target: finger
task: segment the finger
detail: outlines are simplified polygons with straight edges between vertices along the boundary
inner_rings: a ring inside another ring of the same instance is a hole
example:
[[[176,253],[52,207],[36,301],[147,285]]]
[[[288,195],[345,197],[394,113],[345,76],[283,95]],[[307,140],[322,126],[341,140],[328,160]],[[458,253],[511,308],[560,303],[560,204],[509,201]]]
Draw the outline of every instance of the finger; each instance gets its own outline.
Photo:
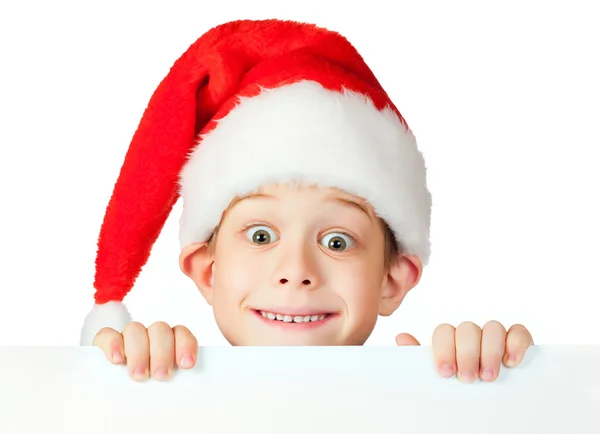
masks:
[[[171,376],[174,365],[174,357],[175,351],[173,331],[167,323],[163,322],[155,322],[149,327],[147,332],[148,336],[150,352],[150,371],[152,378],[159,380],[166,380]]]
[[[417,339],[412,336],[412,335],[404,333],[397,335],[396,339],[396,344],[399,346],[419,346],[420,344]]]
[[[503,362],[508,367],[516,367],[521,363],[528,348],[534,344],[533,339],[529,331],[523,326],[519,324],[511,326],[507,333],[504,358]]]
[[[124,342],[124,351],[130,376],[137,381],[147,379],[149,371],[149,342],[146,329],[143,325],[137,322],[130,322],[124,329],[122,333]]]
[[[175,355],[178,366],[183,369],[191,369],[195,364],[198,351],[198,343],[196,337],[185,326],[178,325],[173,328],[173,330],[175,345]]]
[[[106,358],[112,363],[118,365],[124,363],[123,337],[119,332],[111,328],[103,328],[95,335],[92,345],[101,348]]]
[[[480,365],[481,341],[481,329],[475,324],[471,322],[464,322],[457,327],[455,335],[456,345],[456,349],[457,375],[460,380],[469,383],[474,382],[478,377]]]
[[[484,381],[492,381],[496,379],[499,373],[505,349],[506,331],[503,325],[496,321],[490,321],[484,325],[482,332],[481,343],[480,370],[480,378]]]
[[[432,339],[432,349],[435,363],[439,374],[445,378],[449,378],[455,375],[456,371],[455,331],[455,328],[449,324],[440,324],[434,331]]]

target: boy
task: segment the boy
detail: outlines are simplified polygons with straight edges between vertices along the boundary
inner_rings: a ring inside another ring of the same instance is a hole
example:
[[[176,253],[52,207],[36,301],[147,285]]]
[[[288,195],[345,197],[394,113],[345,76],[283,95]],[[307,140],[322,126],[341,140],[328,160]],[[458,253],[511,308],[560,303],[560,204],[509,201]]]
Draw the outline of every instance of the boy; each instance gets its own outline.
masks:
[[[184,202],[180,233],[180,268],[192,279],[213,310],[219,328],[231,345],[362,345],[372,332],[378,315],[391,315],[418,281],[429,258],[430,195],[426,185],[424,160],[405,121],[354,47],[339,34],[305,24],[270,20],[232,22],[211,30],[192,45],[176,63],[155,92],[135,134],[107,210],[98,245],[95,304],[82,329],[82,344],[100,346],[112,363],[127,363],[133,379],[167,379],[175,366],[188,369],[194,365],[198,342],[188,329],[159,322],[147,328],[133,321],[121,301],[132,287],[175,201],[181,196]],[[434,333],[433,348],[439,373],[447,378],[456,374],[464,381],[496,379],[501,363],[516,367],[533,341],[527,329],[516,325],[506,332],[501,324],[491,321],[482,330],[471,323],[439,326]],[[398,335],[397,345],[419,345],[411,335]]]

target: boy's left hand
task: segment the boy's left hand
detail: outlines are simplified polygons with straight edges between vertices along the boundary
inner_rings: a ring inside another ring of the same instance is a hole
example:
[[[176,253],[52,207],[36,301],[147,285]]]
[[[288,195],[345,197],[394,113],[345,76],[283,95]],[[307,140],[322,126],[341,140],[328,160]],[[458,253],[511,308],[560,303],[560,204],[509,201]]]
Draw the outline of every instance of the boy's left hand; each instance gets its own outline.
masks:
[[[442,324],[435,329],[432,340],[432,346],[436,367],[440,375],[447,378],[457,375],[460,380],[471,384],[478,378],[484,381],[494,381],[498,376],[502,364],[510,368],[518,366],[521,362],[528,348],[533,345],[533,340],[529,331],[522,325],[513,325],[507,332],[502,324],[496,321],[489,321],[482,329],[471,322],[463,322],[456,328],[448,324]],[[398,346],[421,345],[414,337],[408,334],[401,334],[396,337],[396,342]]]

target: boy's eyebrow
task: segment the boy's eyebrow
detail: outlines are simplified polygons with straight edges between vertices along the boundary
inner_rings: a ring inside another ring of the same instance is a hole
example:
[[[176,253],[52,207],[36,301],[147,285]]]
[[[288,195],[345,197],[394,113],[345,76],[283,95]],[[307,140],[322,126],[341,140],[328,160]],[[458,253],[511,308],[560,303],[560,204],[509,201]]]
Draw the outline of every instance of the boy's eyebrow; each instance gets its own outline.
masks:
[[[345,205],[353,207],[360,210],[361,211],[365,214],[371,219],[372,218],[371,214],[366,207],[362,204],[352,200],[340,197],[333,197],[332,199]]]
[[[257,193],[252,193],[254,194],[250,194],[243,196],[234,198],[231,203],[230,207],[237,204],[242,201],[247,199],[256,198],[264,198],[273,199],[273,196],[265,194]]]

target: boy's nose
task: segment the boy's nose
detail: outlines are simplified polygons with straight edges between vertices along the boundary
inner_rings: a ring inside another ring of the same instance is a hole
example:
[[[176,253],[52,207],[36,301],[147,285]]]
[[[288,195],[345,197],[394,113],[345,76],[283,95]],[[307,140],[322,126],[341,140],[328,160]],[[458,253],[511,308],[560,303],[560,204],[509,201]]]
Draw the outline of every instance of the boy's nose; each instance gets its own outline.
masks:
[[[275,277],[275,286],[282,289],[288,289],[311,290],[316,289],[319,285],[319,280],[314,270],[304,267],[300,269],[291,269],[279,270]]]
[[[302,286],[308,286],[312,285],[312,281],[309,279],[305,279],[300,282],[301,287]],[[281,278],[279,281],[280,284],[284,285],[290,283],[290,280],[286,278]]]
[[[282,243],[274,253],[276,254],[275,265],[272,276],[272,281],[275,286],[282,289],[286,288],[291,289],[312,289],[318,287],[320,284],[319,274],[318,253],[314,247],[302,237],[298,239],[290,239],[286,244]]]

